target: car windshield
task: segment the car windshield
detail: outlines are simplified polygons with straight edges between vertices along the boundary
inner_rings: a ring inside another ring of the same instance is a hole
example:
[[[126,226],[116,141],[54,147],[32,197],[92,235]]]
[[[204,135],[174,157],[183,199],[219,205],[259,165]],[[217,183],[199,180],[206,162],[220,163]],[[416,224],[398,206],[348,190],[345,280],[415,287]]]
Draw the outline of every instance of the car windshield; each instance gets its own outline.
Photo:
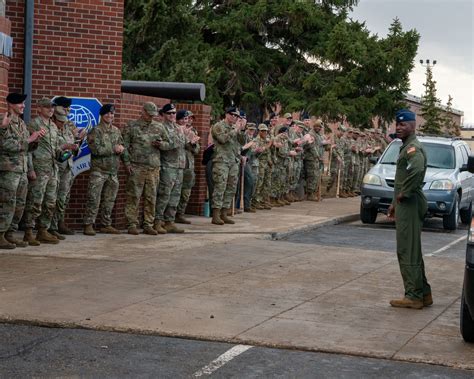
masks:
[[[432,168],[449,169],[455,168],[454,150],[452,146],[432,143],[426,143],[422,142],[422,144],[425,149],[427,156],[427,165]],[[388,164],[395,165],[398,158],[399,152],[402,142],[400,141],[394,141],[387,149],[380,162],[382,164]]]

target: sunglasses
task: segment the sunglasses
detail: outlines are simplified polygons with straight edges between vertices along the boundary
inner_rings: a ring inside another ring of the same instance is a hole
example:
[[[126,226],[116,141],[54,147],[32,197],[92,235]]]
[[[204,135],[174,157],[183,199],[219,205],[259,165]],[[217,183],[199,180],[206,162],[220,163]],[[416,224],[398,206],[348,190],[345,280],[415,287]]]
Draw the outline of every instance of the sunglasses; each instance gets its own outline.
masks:
[[[175,112],[164,112],[169,115],[173,115],[177,113]]]

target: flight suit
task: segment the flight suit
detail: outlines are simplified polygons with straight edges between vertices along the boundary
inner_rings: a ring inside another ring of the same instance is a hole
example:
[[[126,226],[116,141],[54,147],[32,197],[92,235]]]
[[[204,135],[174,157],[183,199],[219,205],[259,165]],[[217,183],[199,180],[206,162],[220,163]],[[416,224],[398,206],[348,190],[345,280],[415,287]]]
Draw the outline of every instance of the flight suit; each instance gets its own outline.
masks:
[[[426,278],[421,245],[421,231],[425,214],[427,210],[427,202],[422,190],[423,182],[426,170],[426,154],[420,142],[416,139],[416,135],[410,135],[400,149],[399,157],[397,161],[394,190],[394,199],[392,204],[395,208],[397,251],[397,255],[405,289],[405,296],[413,300],[423,300],[423,296],[430,294],[431,290]],[[400,193],[404,196],[399,203],[395,200]]]

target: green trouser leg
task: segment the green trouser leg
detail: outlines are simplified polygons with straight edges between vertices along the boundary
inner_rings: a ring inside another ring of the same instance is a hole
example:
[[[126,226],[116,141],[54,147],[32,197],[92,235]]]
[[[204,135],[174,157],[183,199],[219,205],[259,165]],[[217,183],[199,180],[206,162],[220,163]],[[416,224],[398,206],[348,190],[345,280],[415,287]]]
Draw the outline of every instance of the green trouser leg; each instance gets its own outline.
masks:
[[[423,223],[423,219],[426,212],[426,203],[421,200],[416,194],[409,199],[404,199],[401,203],[396,205],[395,215],[396,221],[397,255],[401,273],[403,279],[405,290],[405,296],[414,300],[422,300],[424,295],[431,293],[431,288],[427,281],[425,273],[421,244],[421,231]]]

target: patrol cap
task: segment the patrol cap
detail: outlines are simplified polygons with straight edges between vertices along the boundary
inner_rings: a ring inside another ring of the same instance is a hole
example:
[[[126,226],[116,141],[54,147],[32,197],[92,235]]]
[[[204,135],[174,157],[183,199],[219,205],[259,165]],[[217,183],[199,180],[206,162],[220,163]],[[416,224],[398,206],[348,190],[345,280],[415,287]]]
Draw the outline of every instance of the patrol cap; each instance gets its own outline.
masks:
[[[68,115],[68,111],[62,106],[55,106],[55,113],[56,113],[66,116]]]
[[[323,121],[321,119],[317,119],[314,124],[314,126],[321,127],[323,126]]]
[[[54,105],[59,106],[65,107],[66,108],[70,107],[72,103],[72,99],[62,96],[61,96],[53,99],[53,101]]]
[[[115,113],[115,109],[114,105],[109,103],[104,105],[100,108],[99,115],[102,116],[108,113]]]
[[[50,98],[42,97],[37,103],[38,106],[43,107],[52,107],[54,105]]]
[[[68,120],[67,116],[62,111],[58,111],[57,107],[56,109],[55,107],[54,115],[55,119],[62,122],[67,122]]]
[[[225,111],[226,114],[231,114],[240,117],[240,113],[236,106],[229,106],[231,107],[227,107]]]
[[[176,116],[176,120],[180,120],[186,117],[187,117],[187,110],[183,109],[182,109],[178,111],[177,110]]]
[[[254,123],[247,123],[246,128],[246,129],[251,130],[256,130],[257,128],[256,129],[256,124]]]
[[[407,109],[402,109],[396,112],[396,123],[404,122],[409,121],[415,121],[416,119],[416,114],[413,112]]]
[[[160,114],[167,113],[176,112],[176,108],[174,104],[170,103],[167,103],[161,108],[159,112]]]
[[[144,111],[150,116],[156,116],[158,113],[158,108],[155,103],[151,102],[145,102],[143,106]]]
[[[284,116],[285,119],[292,118],[293,118],[291,113],[285,113]]]
[[[186,116],[189,117],[193,117],[193,118],[195,117],[192,111],[187,110],[186,112]]]
[[[354,135],[355,134],[359,134],[360,136],[361,132],[359,129],[355,128],[353,130]]]
[[[265,124],[261,123],[260,125],[259,123],[258,130],[259,131],[268,131],[268,126]]]
[[[303,128],[306,126],[303,122],[299,120],[295,120],[293,123],[293,125]]]
[[[6,98],[6,101],[11,104],[20,104],[24,102],[27,97],[27,95],[26,94],[14,93],[9,93]]]

